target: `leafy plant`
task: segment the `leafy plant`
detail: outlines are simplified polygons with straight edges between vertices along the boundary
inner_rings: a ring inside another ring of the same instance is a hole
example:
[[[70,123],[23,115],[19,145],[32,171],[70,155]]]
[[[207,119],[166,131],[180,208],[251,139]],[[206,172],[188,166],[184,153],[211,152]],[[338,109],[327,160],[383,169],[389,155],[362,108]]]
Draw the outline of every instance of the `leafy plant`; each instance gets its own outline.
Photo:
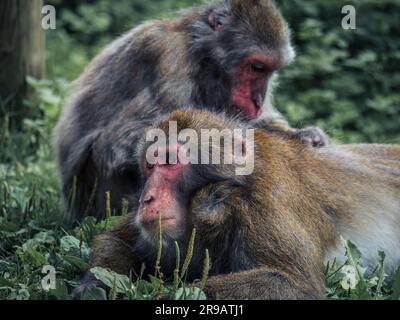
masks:
[[[199,288],[194,284],[188,285],[186,279],[187,271],[191,261],[193,253],[196,232],[194,229],[189,243],[185,261],[180,269],[180,250],[177,242],[175,242],[176,248],[176,266],[173,283],[165,284],[163,278],[161,263],[162,241],[159,242],[158,249],[158,256],[155,262],[156,268],[156,275],[150,276],[148,281],[142,278],[144,266],[140,275],[137,279],[133,279],[132,275],[129,277],[104,268],[98,267],[91,268],[90,272],[105,286],[109,289],[108,298],[105,289],[92,286],[84,293],[83,298],[88,300],[97,299],[106,299],[113,300],[117,299],[142,300],[156,299],[187,300],[205,300],[206,296],[203,291],[208,274],[210,265],[210,260],[207,250],[204,265],[203,276]],[[159,239],[162,239],[161,221],[160,220],[159,235]]]
[[[362,254],[355,244],[342,238],[343,245],[347,259],[344,263],[340,263],[336,260],[328,262],[326,270],[327,297],[333,299],[349,299],[368,300],[395,299],[399,298],[397,291],[400,272],[398,271],[394,281],[388,281],[385,271],[385,256],[384,252],[379,252],[379,265],[373,270],[368,271],[360,263]]]

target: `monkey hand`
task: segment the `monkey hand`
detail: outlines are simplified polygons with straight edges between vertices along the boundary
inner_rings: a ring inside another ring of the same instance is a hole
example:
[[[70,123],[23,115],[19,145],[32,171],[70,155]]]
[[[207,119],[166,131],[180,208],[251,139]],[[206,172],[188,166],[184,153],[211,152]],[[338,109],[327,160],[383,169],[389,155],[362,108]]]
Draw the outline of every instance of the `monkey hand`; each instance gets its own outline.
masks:
[[[294,134],[299,139],[305,143],[313,147],[319,148],[324,147],[330,144],[332,142],[331,141],[327,134],[321,129],[317,127],[308,127],[308,128],[296,130]]]

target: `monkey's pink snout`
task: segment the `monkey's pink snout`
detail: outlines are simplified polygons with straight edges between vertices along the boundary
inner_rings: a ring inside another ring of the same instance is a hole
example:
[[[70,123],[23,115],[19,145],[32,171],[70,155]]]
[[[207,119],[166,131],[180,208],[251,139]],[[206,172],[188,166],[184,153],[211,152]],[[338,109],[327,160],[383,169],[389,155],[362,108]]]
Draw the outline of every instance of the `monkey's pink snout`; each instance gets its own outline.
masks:
[[[147,205],[151,204],[154,200],[154,196],[150,195],[148,195],[140,202],[143,204]]]
[[[140,200],[140,206],[138,214],[139,216],[139,220],[143,226],[150,228],[156,227],[161,217],[162,226],[168,222],[170,224],[176,219],[175,210],[175,200],[171,197],[171,193],[166,191],[164,188],[151,188],[146,190],[144,194]]]
[[[145,168],[146,184],[141,196],[138,217],[140,223],[147,229],[153,229],[158,226],[160,218],[163,226],[171,228],[175,227],[181,217],[176,213],[181,211],[175,194],[176,190],[176,186],[180,177],[184,172],[187,165],[181,162],[179,154],[183,150],[181,145],[172,145],[174,146],[163,148],[158,148],[156,152],[157,161],[153,161],[153,165],[146,160]]]

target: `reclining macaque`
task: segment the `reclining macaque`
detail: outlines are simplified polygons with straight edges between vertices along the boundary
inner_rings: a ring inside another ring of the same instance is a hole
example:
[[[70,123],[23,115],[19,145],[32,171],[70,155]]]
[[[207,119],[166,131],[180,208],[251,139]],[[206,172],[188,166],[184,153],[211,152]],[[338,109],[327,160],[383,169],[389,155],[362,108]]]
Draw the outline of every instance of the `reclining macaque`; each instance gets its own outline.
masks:
[[[245,162],[254,161],[254,172],[248,175],[237,175],[237,162],[218,164],[193,164],[179,157],[172,163],[172,154],[185,148],[185,140],[157,149],[157,156],[165,155],[166,162],[149,162],[146,155],[152,143],[144,142],[140,144],[137,159],[145,185],[140,197],[140,206],[137,212],[132,212],[119,226],[97,238],[93,251],[92,266],[101,266],[126,275],[132,270],[138,273],[144,262],[146,274],[154,274],[157,249],[157,232],[160,220],[163,232],[163,254],[160,265],[165,279],[171,279],[175,265],[175,241],[184,249],[194,227],[197,231],[194,253],[188,276],[189,281],[201,278],[205,248],[209,250],[211,261],[210,277],[205,288],[209,298],[236,299],[321,299],[325,297],[324,278],[324,261],[342,255],[340,239],[341,235],[357,244],[364,255],[362,263],[372,270],[378,263],[378,249],[386,252],[388,273],[392,275],[400,261],[400,145],[348,145],[313,148],[284,133],[255,129],[253,143],[250,135],[242,138],[241,145]],[[204,111],[174,111],[166,120],[156,126],[168,135],[170,122],[177,123],[178,133],[184,129],[193,129],[200,138],[202,129],[215,129],[219,130],[241,128],[241,123]],[[209,150],[221,150],[221,157],[229,158],[221,141],[213,139]],[[81,291],[94,280],[90,275],[77,292]],[[209,143],[200,139],[199,146]]]

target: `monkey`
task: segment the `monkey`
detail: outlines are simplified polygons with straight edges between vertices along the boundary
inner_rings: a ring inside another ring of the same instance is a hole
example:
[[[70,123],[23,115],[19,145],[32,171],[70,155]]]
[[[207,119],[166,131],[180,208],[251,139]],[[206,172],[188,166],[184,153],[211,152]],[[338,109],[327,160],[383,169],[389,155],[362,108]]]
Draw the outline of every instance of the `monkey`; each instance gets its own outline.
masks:
[[[268,127],[285,131],[312,146],[321,147],[330,143],[329,137],[318,128],[292,129],[273,107],[272,98],[273,84],[279,70],[294,59],[295,53],[290,41],[290,31],[288,25],[271,0],[225,0],[186,11],[180,17],[145,22],[112,43],[95,58],[76,82],[54,132],[54,147],[61,179],[63,202],[72,220],[80,220],[88,214],[100,218],[105,216],[106,192],[111,192],[110,206],[113,214],[118,214],[123,200],[127,201],[132,208],[138,201],[142,184],[139,180],[138,165],[130,161],[134,147],[145,129],[172,112],[175,108],[197,108],[234,115],[258,127]]]
[[[194,164],[179,158],[173,163],[170,154],[186,147],[185,141],[169,142],[166,148],[157,147],[156,154],[164,154],[165,162],[150,162],[148,156],[149,142],[139,142],[137,154],[140,170],[145,182],[138,211],[130,213],[118,226],[96,238],[93,248],[91,265],[109,268],[124,275],[133,270],[137,275],[144,262],[148,274],[153,274],[157,251],[157,222],[161,221],[163,248],[161,267],[165,279],[171,279],[175,265],[174,240],[184,249],[193,228],[198,231],[188,281],[194,281],[201,277],[205,249],[209,250],[211,261],[210,276],[204,289],[209,299],[324,299],[324,264],[334,257],[345,257],[340,242],[340,235],[355,243],[363,253],[362,264],[372,271],[378,264],[378,249],[386,252],[386,271],[393,275],[400,260],[400,145],[331,145],[324,148],[310,148],[291,136],[275,130],[254,129],[253,153],[248,146],[252,144],[247,136],[241,140],[246,158],[254,160],[254,172],[248,175],[235,175],[237,163],[207,164]],[[168,134],[171,121],[176,122],[178,131],[190,128],[200,135],[202,129],[223,129],[247,128],[245,123],[204,110],[175,110],[166,120],[155,126]],[[90,274],[76,292],[81,294],[94,279]],[[210,150],[217,149],[225,151],[219,139],[211,141]],[[200,141],[200,145],[210,141]]]

